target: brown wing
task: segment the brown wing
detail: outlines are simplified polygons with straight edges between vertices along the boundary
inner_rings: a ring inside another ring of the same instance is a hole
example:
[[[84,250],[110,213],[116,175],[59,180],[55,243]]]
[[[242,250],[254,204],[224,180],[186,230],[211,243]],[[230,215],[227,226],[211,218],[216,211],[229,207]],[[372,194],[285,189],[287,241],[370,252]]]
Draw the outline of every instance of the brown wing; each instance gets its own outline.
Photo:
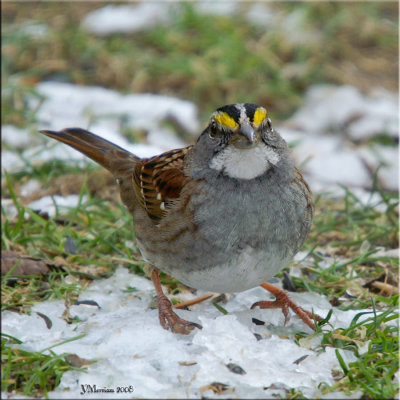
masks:
[[[179,196],[182,189],[189,179],[183,172],[184,160],[186,155],[192,146],[184,148],[170,151],[155,157],[138,162],[135,168],[133,176],[134,189],[137,197],[140,203],[146,210],[150,218],[157,222],[164,216],[168,209]]]

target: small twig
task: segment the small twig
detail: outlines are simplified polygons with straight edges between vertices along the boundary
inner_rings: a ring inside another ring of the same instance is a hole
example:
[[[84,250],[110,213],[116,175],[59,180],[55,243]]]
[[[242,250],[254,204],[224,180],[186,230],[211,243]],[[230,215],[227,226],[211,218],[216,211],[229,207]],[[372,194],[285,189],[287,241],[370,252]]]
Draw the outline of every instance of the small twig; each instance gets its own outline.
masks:
[[[207,294],[194,299],[182,302],[173,306],[174,308],[179,309],[197,304],[202,302],[214,296],[214,294]]]

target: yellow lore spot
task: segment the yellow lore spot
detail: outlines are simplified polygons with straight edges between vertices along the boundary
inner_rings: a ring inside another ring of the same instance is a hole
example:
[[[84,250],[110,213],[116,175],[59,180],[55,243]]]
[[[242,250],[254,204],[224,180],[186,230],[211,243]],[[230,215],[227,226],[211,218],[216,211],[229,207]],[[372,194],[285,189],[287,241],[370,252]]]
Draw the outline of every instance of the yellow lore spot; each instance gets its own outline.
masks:
[[[260,107],[258,108],[257,108],[254,114],[254,119],[253,117],[254,125],[257,126],[258,126],[263,122],[267,115],[267,111],[264,108]]]
[[[231,128],[236,128],[238,125],[233,118],[228,115],[228,114],[224,112],[219,112],[221,113],[216,114],[214,118],[217,123],[223,126],[225,126]]]

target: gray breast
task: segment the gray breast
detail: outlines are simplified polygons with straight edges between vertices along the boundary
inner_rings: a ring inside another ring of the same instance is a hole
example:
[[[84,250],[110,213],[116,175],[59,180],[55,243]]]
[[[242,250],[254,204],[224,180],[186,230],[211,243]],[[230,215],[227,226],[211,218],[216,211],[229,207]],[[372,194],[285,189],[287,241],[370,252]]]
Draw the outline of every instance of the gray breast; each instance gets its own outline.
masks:
[[[210,185],[200,194],[192,198],[192,206],[195,211],[195,220],[198,227],[198,239],[193,247],[194,254],[198,253],[198,257],[204,267],[229,262],[231,256],[235,257],[246,248],[267,252],[272,257],[284,259],[292,257],[304,241],[309,229],[304,229],[304,217],[307,205],[306,199],[296,193],[297,186],[289,184],[277,184],[264,177],[249,182],[226,179],[219,185]]]

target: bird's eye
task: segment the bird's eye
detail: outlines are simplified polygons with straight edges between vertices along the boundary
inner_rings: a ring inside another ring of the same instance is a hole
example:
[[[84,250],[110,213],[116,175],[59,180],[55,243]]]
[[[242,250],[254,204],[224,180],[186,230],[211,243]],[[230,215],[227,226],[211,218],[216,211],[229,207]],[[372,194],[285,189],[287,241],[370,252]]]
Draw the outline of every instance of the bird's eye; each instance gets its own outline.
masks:
[[[270,118],[267,118],[266,122],[269,129],[273,128],[272,127],[272,123]]]
[[[217,133],[218,130],[217,125],[215,121],[214,121],[210,124],[209,133],[209,137],[213,139],[214,138],[216,137]]]

